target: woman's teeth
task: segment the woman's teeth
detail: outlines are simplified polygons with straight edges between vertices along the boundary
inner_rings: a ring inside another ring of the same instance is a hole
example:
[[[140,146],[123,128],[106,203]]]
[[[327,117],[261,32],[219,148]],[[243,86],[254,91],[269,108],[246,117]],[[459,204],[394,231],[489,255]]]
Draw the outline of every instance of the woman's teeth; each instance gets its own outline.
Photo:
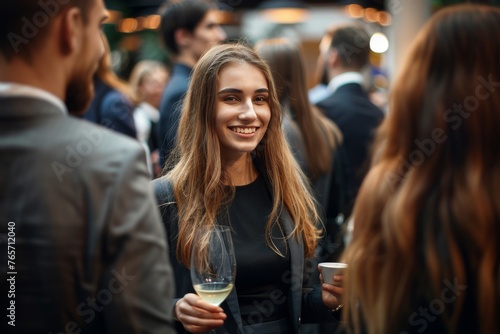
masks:
[[[233,131],[238,133],[249,134],[254,133],[256,132],[256,128],[243,128],[237,127],[232,129]]]

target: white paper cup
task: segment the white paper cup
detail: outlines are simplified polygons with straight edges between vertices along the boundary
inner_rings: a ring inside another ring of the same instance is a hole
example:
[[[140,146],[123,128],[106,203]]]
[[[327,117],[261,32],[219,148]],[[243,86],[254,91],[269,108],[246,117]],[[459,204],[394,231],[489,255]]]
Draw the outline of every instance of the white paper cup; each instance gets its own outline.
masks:
[[[334,262],[321,262],[323,263],[319,263],[321,270],[324,282],[329,284],[336,285],[340,285],[340,282],[334,282],[333,277],[336,275],[342,274],[343,272],[348,266],[346,263]]]

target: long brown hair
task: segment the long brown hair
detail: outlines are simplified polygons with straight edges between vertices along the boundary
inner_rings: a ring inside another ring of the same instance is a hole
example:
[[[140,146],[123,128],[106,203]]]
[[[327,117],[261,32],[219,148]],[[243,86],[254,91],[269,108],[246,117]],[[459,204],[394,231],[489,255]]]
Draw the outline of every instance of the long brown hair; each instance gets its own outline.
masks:
[[[304,140],[307,159],[307,167],[312,179],[328,173],[332,165],[332,152],[341,140],[342,134],[336,125],[325,117],[320,111],[309,102],[307,93],[304,63],[299,47],[286,39],[279,38],[259,41],[255,47],[257,53],[269,64],[281,103],[288,102],[294,119],[299,127]]]
[[[390,111],[383,128],[384,142],[376,163],[362,185],[354,211],[355,229],[352,243],[348,246],[343,257],[349,263],[344,298],[347,308],[344,316],[350,330],[359,333],[363,323],[369,333],[396,333],[409,327],[410,316],[422,302],[441,300],[447,281],[467,286],[452,303],[446,304],[440,317],[448,333],[456,333],[469,321],[477,326],[477,333],[498,333],[500,329],[500,195],[500,151],[497,144],[500,125],[500,42],[500,9],[487,6],[469,5],[450,6],[438,12],[426,25],[416,40],[392,92]],[[464,307],[476,313],[465,313]],[[465,299],[473,303],[465,305]]]
[[[179,225],[179,241],[177,245],[177,257],[188,267],[194,234],[198,227],[213,224],[218,215],[231,201],[234,191],[228,194],[225,184],[231,183],[221,162],[220,146],[215,129],[215,105],[217,90],[217,82],[220,71],[228,65],[240,62],[247,63],[259,69],[266,78],[270,92],[269,101],[271,117],[266,134],[253,153],[264,163],[273,190],[273,208],[266,227],[266,239],[271,248],[279,254],[270,237],[272,226],[277,223],[283,205],[287,208],[295,224],[293,231],[289,237],[303,240],[306,257],[312,255],[315,249],[318,232],[314,226],[319,218],[305,178],[290,152],[281,128],[282,113],[268,66],[248,47],[236,44],[214,46],[200,59],[193,70],[193,74],[183,107],[179,127],[178,144],[173,153],[174,166],[166,176],[173,182],[174,194],[178,209]]]

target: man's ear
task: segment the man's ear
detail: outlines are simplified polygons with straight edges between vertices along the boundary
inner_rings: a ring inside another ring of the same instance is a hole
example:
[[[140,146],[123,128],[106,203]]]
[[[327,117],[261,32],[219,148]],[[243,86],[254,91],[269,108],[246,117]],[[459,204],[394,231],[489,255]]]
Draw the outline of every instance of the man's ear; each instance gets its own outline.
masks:
[[[174,34],[174,36],[176,43],[179,47],[180,48],[185,48],[189,46],[191,42],[192,38],[192,33],[187,30],[182,28],[183,29],[177,29]]]
[[[72,7],[62,14],[59,30],[60,28],[60,40],[61,52],[66,55],[73,53],[80,49],[82,44],[83,36],[84,33],[83,20],[80,9],[76,7]]]
[[[327,64],[328,68],[332,68],[338,65],[339,59],[339,57],[338,50],[334,48],[330,48],[328,51],[327,56]]]

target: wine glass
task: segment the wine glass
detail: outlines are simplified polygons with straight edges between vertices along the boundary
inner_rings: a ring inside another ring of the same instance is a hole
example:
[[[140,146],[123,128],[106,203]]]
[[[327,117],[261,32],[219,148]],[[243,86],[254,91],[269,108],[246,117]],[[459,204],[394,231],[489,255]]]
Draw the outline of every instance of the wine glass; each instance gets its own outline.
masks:
[[[216,225],[214,226],[198,228],[193,243],[191,255],[191,266],[190,270],[193,287],[199,296],[212,305],[220,305],[232,291],[235,280],[236,270],[236,262],[230,227],[225,226]]]

